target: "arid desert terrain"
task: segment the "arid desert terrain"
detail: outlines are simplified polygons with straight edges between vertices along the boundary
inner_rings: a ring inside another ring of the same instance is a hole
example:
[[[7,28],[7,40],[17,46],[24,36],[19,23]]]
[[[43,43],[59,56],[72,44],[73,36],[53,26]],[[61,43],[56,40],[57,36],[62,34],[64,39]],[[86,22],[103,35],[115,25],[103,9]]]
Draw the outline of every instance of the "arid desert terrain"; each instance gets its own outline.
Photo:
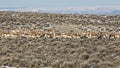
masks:
[[[85,15],[67,14],[57,14],[43,13],[23,12],[2,12],[1,10],[0,15],[0,67],[2,66],[6,66],[18,68],[20,67],[33,68],[120,68],[120,15],[91,15],[83,14]]]

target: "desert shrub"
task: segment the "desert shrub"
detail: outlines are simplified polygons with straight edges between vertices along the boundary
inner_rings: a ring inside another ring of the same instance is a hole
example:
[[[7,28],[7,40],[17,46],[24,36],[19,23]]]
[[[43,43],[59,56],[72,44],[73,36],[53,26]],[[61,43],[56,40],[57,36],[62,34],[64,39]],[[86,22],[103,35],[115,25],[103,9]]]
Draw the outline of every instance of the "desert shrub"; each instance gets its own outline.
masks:
[[[87,61],[90,63],[95,63],[96,64],[100,62],[99,59],[95,58],[91,58]]]
[[[83,60],[88,60],[89,58],[89,54],[85,53],[81,53],[83,54],[80,54],[80,59]]]
[[[51,62],[51,67],[56,68],[60,68],[63,62],[64,61],[58,60],[54,61],[52,64]]]
[[[98,68],[114,68],[114,64],[113,64],[110,62],[104,61],[106,62],[102,62],[98,64]]]
[[[62,68],[76,68],[76,66],[74,62],[70,61],[64,61],[64,62],[61,67]]]
[[[90,68],[91,67],[89,63],[85,61],[86,62],[81,63],[79,68]]]

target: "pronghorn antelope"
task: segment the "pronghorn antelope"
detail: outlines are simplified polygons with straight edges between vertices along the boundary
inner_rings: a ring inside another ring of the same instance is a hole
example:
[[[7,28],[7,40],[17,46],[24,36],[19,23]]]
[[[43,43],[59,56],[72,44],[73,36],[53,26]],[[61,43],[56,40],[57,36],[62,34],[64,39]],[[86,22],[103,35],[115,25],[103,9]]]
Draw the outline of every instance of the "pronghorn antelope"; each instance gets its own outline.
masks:
[[[46,38],[52,38],[53,37],[53,33],[50,33],[46,32],[44,36]]]
[[[62,36],[62,34],[58,32],[57,32],[55,33],[54,34],[54,38],[61,38]]]
[[[98,32],[90,32],[90,37],[88,38],[99,38],[97,37],[101,34]]]
[[[4,37],[6,34],[7,33],[3,31],[3,33],[1,30],[0,35],[0,37]]]
[[[55,38],[55,29],[54,28],[52,29],[48,30],[50,31],[45,31],[44,36],[45,38],[50,37],[51,38]]]
[[[16,37],[16,35],[14,34],[9,33],[9,31],[3,31],[1,36],[6,38],[9,37]]]
[[[29,30],[21,30],[17,29],[15,30],[11,30],[10,29],[9,34],[16,36],[25,36],[25,37],[29,36],[30,32]]]
[[[115,38],[120,39],[120,33],[116,33],[115,36]]]
[[[109,33],[109,39],[119,39],[120,37],[120,33],[111,32],[113,33]]]
[[[85,31],[87,32],[82,32],[83,37],[88,38],[97,38],[99,35],[99,33],[97,32]]]
[[[88,32],[84,31],[82,31],[81,34],[81,38],[88,38],[89,34]]]
[[[41,31],[31,29],[30,31],[29,29],[29,32],[30,36],[35,37],[41,37],[41,36],[43,32],[42,31],[40,32]]]
[[[73,36],[71,37],[76,38],[80,38],[81,36],[80,32],[75,33],[77,32],[73,33]]]
[[[62,33],[61,37],[66,38],[72,38],[69,33],[63,32],[65,33]]]
[[[61,35],[61,37],[66,38],[73,38],[73,33],[67,32],[63,32]]]
[[[120,39],[120,33],[114,32],[95,32],[87,31],[73,32],[57,32],[54,30],[49,31],[35,30],[31,29],[31,30],[26,29],[20,30],[21,29],[16,29],[14,30],[4,31],[0,31],[0,37],[16,37],[20,36],[29,37],[34,37],[32,38],[38,37],[53,38],[63,38],[61,37],[66,38],[90,38],[88,39],[95,38],[99,38],[97,39],[102,38],[105,39],[103,38],[114,39]]]
[[[103,40],[105,38],[109,38],[109,33],[107,32],[100,32],[100,36],[102,36]]]

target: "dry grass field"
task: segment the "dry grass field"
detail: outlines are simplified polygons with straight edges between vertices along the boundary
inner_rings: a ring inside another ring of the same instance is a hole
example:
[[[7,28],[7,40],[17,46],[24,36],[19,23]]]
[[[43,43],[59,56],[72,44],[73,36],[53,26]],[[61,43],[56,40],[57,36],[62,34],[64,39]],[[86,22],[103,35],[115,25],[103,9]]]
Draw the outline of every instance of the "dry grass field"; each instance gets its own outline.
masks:
[[[56,14],[42,13],[22,12],[0,12],[0,66],[6,66],[18,68],[20,67],[33,68],[84,68],[120,68],[120,15],[113,15],[109,16],[103,15],[83,15],[63,14]],[[76,34],[77,32],[81,33],[77,35]],[[93,34],[93,33],[97,33],[98,34]]]

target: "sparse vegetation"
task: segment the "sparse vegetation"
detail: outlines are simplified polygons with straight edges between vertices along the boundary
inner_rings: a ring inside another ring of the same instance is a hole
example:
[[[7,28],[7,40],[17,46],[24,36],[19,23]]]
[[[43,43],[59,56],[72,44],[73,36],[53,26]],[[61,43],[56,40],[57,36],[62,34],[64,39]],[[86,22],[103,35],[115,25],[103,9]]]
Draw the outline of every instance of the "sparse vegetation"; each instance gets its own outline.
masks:
[[[120,16],[118,15],[113,16],[97,15],[82,15],[62,14],[57,14],[41,13],[21,12],[23,13],[17,12],[0,12],[0,32],[2,32],[10,34],[9,30],[11,33],[15,34],[15,32],[11,30],[21,30],[21,32],[17,31],[22,35],[13,38],[13,37],[0,37],[0,65],[8,66],[13,67],[18,67],[37,68],[43,67],[54,68],[119,68],[120,66],[120,39],[117,39],[113,38],[114,33],[119,33],[120,21]],[[100,38],[86,38],[85,36],[81,38],[69,38],[59,37],[57,36],[56,38],[52,37],[47,38],[40,34],[39,31],[44,32],[56,32],[56,34],[57,34],[65,32],[74,33],[80,31],[89,31],[102,32],[105,36],[104,32],[114,32],[110,34],[111,38],[101,38],[101,36],[98,37]],[[50,28],[54,28],[55,30],[54,31],[44,27],[49,21],[51,27]],[[39,34],[42,37],[34,37],[22,36],[23,33],[30,36]],[[0,36],[2,36],[3,33],[0,33]],[[27,30],[29,32],[24,32]]]

